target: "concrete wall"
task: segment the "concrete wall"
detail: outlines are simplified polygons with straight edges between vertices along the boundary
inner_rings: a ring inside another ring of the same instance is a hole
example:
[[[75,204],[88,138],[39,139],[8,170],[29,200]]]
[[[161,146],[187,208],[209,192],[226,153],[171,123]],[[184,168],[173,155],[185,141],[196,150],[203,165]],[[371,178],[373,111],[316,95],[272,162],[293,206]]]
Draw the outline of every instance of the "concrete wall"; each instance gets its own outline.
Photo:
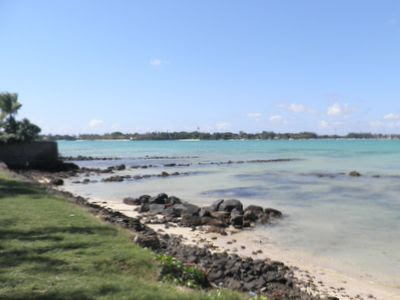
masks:
[[[40,168],[49,164],[52,164],[58,161],[58,148],[56,142],[33,142],[29,143],[19,144],[4,145],[0,145],[0,161],[5,162],[9,168]]]

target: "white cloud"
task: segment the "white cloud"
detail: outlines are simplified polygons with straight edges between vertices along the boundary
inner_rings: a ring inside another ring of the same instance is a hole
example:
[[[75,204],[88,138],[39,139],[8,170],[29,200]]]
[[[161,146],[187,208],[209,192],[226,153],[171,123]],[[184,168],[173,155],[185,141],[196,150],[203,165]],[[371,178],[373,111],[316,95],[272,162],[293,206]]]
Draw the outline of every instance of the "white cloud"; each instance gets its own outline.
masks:
[[[89,123],[89,127],[93,129],[95,129],[103,126],[104,123],[103,120],[97,119],[93,118],[95,119],[90,120]]]
[[[330,106],[329,106],[326,113],[330,116],[341,116],[346,115],[350,113],[350,109],[348,105],[348,104],[343,104],[337,103],[337,102]]]
[[[277,114],[270,116],[269,121],[273,123],[283,123],[285,121],[283,117],[281,115]]]
[[[288,108],[291,111],[297,113],[305,112],[306,111],[306,107],[302,104],[299,104],[293,103],[289,105]]]
[[[170,62],[166,60],[162,60],[158,58],[153,58],[155,59],[150,60],[150,65],[154,67],[159,67],[164,64],[169,64]]]
[[[320,127],[325,129],[328,128],[329,128],[329,123],[327,122],[328,121],[322,120],[320,122]]]
[[[230,124],[227,122],[221,122],[217,124],[215,125],[217,126],[215,126],[217,130],[226,130],[230,128]]]
[[[247,113],[247,117],[248,117],[257,121],[262,117],[262,113],[256,112],[249,112],[251,113]]]
[[[390,121],[395,121],[400,120],[400,114],[399,114],[390,113],[386,115],[382,118],[385,120]]]
[[[371,121],[369,124],[371,128],[376,130],[381,128],[384,127],[384,122],[380,121]]]
[[[159,59],[153,59],[150,61],[150,65],[157,67],[161,65],[162,61]]]

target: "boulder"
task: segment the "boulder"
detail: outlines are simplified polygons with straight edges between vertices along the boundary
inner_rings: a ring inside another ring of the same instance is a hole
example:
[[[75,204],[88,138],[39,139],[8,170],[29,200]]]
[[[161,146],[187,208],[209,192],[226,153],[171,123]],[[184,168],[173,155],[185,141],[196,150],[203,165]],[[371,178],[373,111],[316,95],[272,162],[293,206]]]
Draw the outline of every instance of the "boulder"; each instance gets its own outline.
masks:
[[[149,202],[151,198],[151,196],[147,195],[143,195],[138,198],[139,199],[141,204],[145,203],[149,203]]]
[[[185,202],[184,203],[175,205],[173,206],[177,206],[181,205],[181,214],[183,215],[187,214],[188,215],[196,215],[198,216],[200,209],[198,206]]]
[[[168,199],[168,195],[164,193],[162,193],[156,196],[151,198],[149,201],[150,204],[165,204],[167,199]]]
[[[148,205],[149,211],[150,213],[155,214],[162,214],[165,208],[165,205],[161,204],[150,204]]]
[[[52,185],[59,186],[64,184],[64,183],[63,179],[59,178],[53,178],[50,180],[50,184]]]
[[[207,217],[201,217],[201,221],[202,225],[205,225],[217,227],[227,227],[228,225],[228,223],[224,220],[214,218],[205,216]]]
[[[124,178],[123,176],[115,175],[117,176],[112,176],[104,179],[101,181],[108,182],[121,182],[125,179]]]
[[[164,164],[164,167],[175,167],[176,165],[176,163],[171,163],[167,164]]]
[[[282,212],[276,209],[270,208],[265,208],[264,212],[268,217],[277,218],[282,218],[283,215]]]
[[[123,199],[123,203],[127,205],[138,205],[142,204],[139,198],[138,198],[127,197]]]
[[[223,211],[219,211],[217,212],[211,212],[211,217],[219,220],[227,224],[229,221],[230,213],[228,212]]]
[[[242,211],[236,210],[238,209],[234,209],[231,211],[230,220],[230,224],[234,227],[238,229],[241,229],[243,226],[243,215]]]
[[[359,177],[362,175],[358,172],[356,171],[352,171],[347,175],[354,177]]]
[[[150,248],[148,249],[156,250],[160,248],[160,242],[156,234],[139,234],[134,238],[134,242],[143,247]]]
[[[210,207],[202,207],[199,212],[199,216],[202,217],[211,217],[212,208]]]
[[[252,222],[254,222],[261,218],[264,213],[264,211],[262,207],[261,206],[251,205],[244,210],[244,220]]]
[[[150,211],[149,210],[149,205],[148,203],[144,203],[140,206],[139,211],[141,213]]]
[[[235,209],[242,212],[243,211],[243,207],[242,203],[238,200],[234,199],[229,199],[231,200],[225,200],[219,205],[218,210],[221,211],[225,211],[230,212],[234,209]]]
[[[218,211],[220,206],[224,201],[223,199],[219,199],[219,200],[214,201],[211,206],[211,209],[214,211]]]
[[[180,199],[179,198],[174,196],[171,196],[167,198],[165,202],[165,204],[169,206],[177,204],[181,204],[182,203]]]
[[[200,217],[195,215],[192,215],[186,214],[182,216],[181,225],[187,227],[194,227],[202,225],[202,222]]]
[[[118,165],[114,167],[114,170],[121,171],[126,169],[126,166],[123,164],[119,165]]]

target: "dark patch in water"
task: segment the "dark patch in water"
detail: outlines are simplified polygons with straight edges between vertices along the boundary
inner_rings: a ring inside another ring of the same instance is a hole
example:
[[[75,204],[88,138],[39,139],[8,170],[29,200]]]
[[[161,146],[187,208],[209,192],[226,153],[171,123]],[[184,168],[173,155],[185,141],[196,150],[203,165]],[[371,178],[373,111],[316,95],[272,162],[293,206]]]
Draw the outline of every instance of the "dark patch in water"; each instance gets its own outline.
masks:
[[[319,183],[313,179],[308,178],[304,177],[300,177],[286,172],[279,173],[274,173],[252,174],[239,174],[234,176],[242,180],[255,181],[263,181],[266,183],[282,184],[289,185],[314,185]]]
[[[266,189],[259,187],[236,187],[238,188],[219,189],[211,190],[203,192],[202,191],[202,195],[211,196],[222,197],[226,198],[229,197],[234,198],[247,197],[245,198],[258,197],[265,196],[268,194]]]

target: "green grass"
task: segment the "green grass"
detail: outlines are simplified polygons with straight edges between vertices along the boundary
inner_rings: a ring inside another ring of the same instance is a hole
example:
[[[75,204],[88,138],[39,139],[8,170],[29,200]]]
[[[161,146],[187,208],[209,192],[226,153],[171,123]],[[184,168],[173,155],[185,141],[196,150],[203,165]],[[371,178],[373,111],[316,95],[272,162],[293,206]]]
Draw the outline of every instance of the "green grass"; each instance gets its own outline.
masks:
[[[10,178],[0,173],[0,299],[14,300],[19,299],[47,299],[51,300],[66,299],[182,299],[243,299],[243,295],[225,290],[207,292],[180,288],[172,284],[158,282],[160,269],[155,254],[132,243],[131,233],[126,230],[106,224],[89,213],[85,209],[62,198],[53,196],[37,186]]]

